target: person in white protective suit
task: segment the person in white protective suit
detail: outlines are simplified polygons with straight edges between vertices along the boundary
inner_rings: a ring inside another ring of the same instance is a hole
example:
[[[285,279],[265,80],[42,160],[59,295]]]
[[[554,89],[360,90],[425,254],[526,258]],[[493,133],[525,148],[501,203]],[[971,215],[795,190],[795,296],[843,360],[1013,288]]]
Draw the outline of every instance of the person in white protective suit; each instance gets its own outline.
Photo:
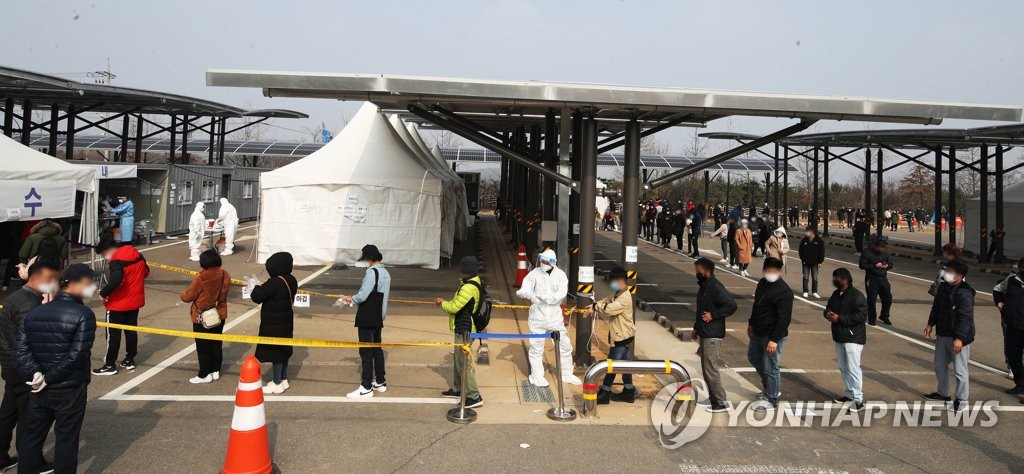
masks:
[[[225,241],[224,249],[220,255],[231,255],[233,252],[235,236],[238,226],[239,220],[236,208],[225,198],[220,198],[220,208],[217,220],[219,224],[223,225],[223,233]]]
[[[191,214],[188,226],[189,230],[189,237],[190,261],[198,261],[201,252],[200,248],[203,240],[206,226],[206,217],[204,213],[205,204],[201,202],[196,204],[194,212]]]
[[[527,274],[516,294],[521,298],[530,300],[532,304],[529,310],[528,327],[531,334],[549,334],[555,331],[560,332],[561,377],[563,382],[581,386],[581,380],[573,374],[572,352],[573,348],[564,324],[562,309],[560,305],[568,292],[568,278],[562,270],[556,267],[556,254],[549,248],[539,255],[539,265]],[[530,339],[529,359],[530,369],[529,382],[539,387],[548,386],[543,365],[544,351],[547,339],[541,338]]]

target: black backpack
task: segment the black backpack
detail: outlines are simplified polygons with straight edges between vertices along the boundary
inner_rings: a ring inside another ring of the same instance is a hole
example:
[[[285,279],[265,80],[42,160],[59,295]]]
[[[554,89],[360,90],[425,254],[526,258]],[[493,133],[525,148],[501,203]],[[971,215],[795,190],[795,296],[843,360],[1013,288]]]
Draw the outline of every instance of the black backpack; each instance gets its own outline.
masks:
[[[56,236],[45,236],[40,242],[35,257],[37,257],[37,261],[45,262],[53,264],[60,264],[62,261],[62,256],[60,250],[60,246],[56,239],[59,238]]]
[[[482,285],[472,280],[470,280],[465,283],[475,286],[480,291],[480,303],[477,310],[472,315],[473,324],[477,332],[481,332],[486,328],[490,321],[493,302],[486,290]]]

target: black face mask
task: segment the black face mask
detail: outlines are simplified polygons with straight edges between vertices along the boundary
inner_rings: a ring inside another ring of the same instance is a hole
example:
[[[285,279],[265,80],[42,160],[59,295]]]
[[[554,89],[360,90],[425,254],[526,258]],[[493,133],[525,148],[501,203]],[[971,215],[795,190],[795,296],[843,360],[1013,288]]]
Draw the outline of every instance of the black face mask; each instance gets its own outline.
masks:
[[[842,286],[841,282],[837,280],[833,280],[833,286],[838,289],[841,289],[842,287]]]
[[[697,273],[699,274],[696,274],[696,279],[697,279],[699,283],[703,283],[708,280],[708,276],[709,275]]]

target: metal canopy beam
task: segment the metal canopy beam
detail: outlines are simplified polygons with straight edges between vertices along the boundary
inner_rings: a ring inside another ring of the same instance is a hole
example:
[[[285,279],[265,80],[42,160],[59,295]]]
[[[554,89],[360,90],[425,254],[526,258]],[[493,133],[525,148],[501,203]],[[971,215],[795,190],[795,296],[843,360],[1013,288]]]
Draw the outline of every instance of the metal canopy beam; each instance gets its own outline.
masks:
[[[805,119],[798,123],[719,154],[701,162],[656,179],[645,185],[645,189],[651,189],[677,180],[697,172],[728,160],[783,138],[807,129],[818,121]]]
[[[694,114],[688,114],[665,122],[653,127],[647,129],[640,132],[640,138],[646,137],[675,126],[689,121],[693,119]],[[614,142],[603,145],[597,149],[597,153],[600,154],[620,147],[625,144],[625,137],[628,132],[628,128],[635,123],[631,122],[627,124],[627,131],[622,132],[622,138],[616,138]]]
[[[483,136],[479,133],[446,118],[441,117],[416,105],[409,105],[408,110],[412,113],[441,127],[451,131],[466,139],[478,145],[500,154],[533,171],[575,190],[579,187],[578,183],[558,173],[544,167],[524,155],[509,149],[503,145]]]

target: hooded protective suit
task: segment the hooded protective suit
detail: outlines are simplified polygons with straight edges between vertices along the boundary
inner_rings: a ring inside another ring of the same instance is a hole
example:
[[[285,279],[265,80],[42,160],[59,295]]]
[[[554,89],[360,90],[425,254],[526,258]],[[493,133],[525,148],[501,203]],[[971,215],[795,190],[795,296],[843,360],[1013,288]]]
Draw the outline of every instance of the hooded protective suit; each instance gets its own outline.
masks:
[[[223,225],[223,230],[225,242],[224,249],[220,255],[231,255],[233,251],[235,236],[238,226],[239,220],[236,208],[225,198],[220,198],[220,208],[217,221]]]
[[[564,382],[578,385],[582,383],[573,373],[572,352],[573,348],[564,325],[563,314],[560,305],[568,291],[568,279],[565,273],[555,266],[555,253],[546,249],[540,256],[541,265],[535,268],[527,274],[516,294],[521,298],[530,300],[532,304],[529,310],[528,327],[531,334],[548,334],[555,331],[560,331],[561,378]],[[542,338],[530,339],[529,359],[530,365],[529,381],[534,385],[541,387],[550,385],[544,377],[543,357],[546,339]]]
[[[189,238],[190,260],[195,261],[199,261],[200,249],[204,235],[206,224],[206,218],[203,212],[205,208],[205,204],[201,202],[196,204],[194,212],[191,214],[188,226],[189,230]]]
[[[121,203],[110,211],[120,217],[119,226],[120,230],[118,242],[130,242],[133,240],[134,226],[134,203],[130,200],[125,200],[125,202]]]

